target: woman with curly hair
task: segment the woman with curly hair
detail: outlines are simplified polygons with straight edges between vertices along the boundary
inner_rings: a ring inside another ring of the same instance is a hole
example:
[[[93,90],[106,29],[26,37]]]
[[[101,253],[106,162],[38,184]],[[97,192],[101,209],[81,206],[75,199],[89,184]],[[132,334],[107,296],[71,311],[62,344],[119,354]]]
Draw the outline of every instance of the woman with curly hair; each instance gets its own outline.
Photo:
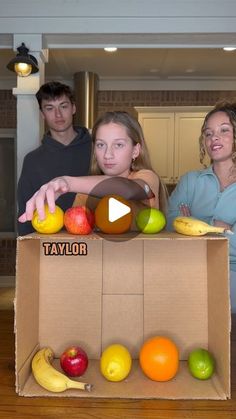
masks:
[[[209,166],[202,170],[187,172],[181,179],[172,194],[169,200],[168,219],[168,229],[171,230],[173,219],[177,216],[181,215],[186,216],[191,216],[206,222],[212,225],[223,227],[227,230],[232,230],[232,235],[225,232],[229,239],[230,243],[231,296],[232,311],[236,312],[236,104],[224,102],[215,106],[206,116],[202,127],[199,141],[200,145],[200,161],[203,163],[207,154],[211,162]]]

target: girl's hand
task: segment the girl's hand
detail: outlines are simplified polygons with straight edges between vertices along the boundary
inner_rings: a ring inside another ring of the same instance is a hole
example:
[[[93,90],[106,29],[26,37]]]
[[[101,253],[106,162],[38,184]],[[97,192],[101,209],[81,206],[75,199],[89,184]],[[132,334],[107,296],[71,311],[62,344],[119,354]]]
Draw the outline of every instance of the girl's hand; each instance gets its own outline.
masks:
[[[183,203],[182,202],[179,206],[179,210],[181,214],[181,216],[183,216],[190,217],[191,215],[190,209],[188,205]]]
[[[226,230],[231,230],[232,226],[233,225],[230,225],[222,221],[218,220],[214,220],[214,223],[213,224],[218,227],[222,227]]]
[[[25,213],[24,213],[18,218],[19,222],[24,222],[32,220],[34,210],[37,209],[39,216],[40,220],[44,220],[45,216],[44,206],[45,202],[48,204],[49,210],[52,214],[55,210],[55,202],[58,197],[64,193],[69,192],[69,185],[65,177],[60,177],[54,179],[47,183],[41,186],[41,188],[27,201]]]

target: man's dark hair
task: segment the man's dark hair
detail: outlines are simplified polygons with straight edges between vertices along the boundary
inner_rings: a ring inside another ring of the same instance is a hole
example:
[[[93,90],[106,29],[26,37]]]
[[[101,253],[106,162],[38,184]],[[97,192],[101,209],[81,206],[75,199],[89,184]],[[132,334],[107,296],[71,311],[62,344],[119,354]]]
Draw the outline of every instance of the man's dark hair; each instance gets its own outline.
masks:
[[[36,94],[36,98],[38,102],[40,110],[41,108],[42,110],[41,104],[42,106],[42,100],[50,100],[50,99],[54,100],[64,95],[68,97],[68,98],[72,104],[75,103],[74,95],[70,87],[67,85],[60,83],[61,82],[51,81],[53,82],[49,82],[42,85]]]

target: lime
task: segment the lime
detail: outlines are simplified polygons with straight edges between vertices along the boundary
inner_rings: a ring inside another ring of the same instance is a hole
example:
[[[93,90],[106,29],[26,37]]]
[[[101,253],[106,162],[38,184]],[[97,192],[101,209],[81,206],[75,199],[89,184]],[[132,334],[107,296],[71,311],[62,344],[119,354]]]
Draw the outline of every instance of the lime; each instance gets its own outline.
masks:
[[[42,220],[40,220],[38,214],[37,210],[34,211],[33,217],[31,222],[33,227],[37,232],[47,234],[52,234],[57,232],[61,230],[64,224],[64,214],[63,210],[59,207],[57,206],[55,207],[55,211],[54,213],[50,213],[48,207],[48,205],[45,205],[45,218]]]
[[[205,380],[208,379],[213,375],[215,367],[215,361],[213,356],[208,350],[200,348],[194,350],[189,354],[188,361],[188,366],[190,371],[193,376],[193,377],[197,378],[201,380]]]
[[[165,226],[166,224],[166,219],[164,213],[159,210],[155,208],[146,208],[139,211],[136,217],[136,224],[139,230],[144,233],[148,234],[152,234],[160,232]]]
[[[115,382],[122,381],[127,377],[130,372],[132,364],[132,359],[130,354],[128,350],[125,346],[118,344],[114,344],[107,347],[103,352],[100,361],[100,369],[102,374],[107,380]]]

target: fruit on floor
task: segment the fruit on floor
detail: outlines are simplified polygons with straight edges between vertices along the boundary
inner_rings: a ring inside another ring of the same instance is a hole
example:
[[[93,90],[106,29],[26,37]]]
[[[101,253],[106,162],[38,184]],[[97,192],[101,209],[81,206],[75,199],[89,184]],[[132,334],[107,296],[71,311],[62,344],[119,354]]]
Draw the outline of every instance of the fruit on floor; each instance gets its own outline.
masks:
[[[162,230],[163,230],[166,224],[166,220],[165,216],[162,211],[159,210],[155,208],[146,208],[139,211],[136,217],[136,224],[139,230],[144,233],[147,234],[151,234],[158,233]]]
[[[197,378],[201,380],[206,380],[210,378],[213,374],[215,369],[215,361],[213,355],[207,350],[202,348],[198,348],[192,351],[191,351],[188,357],[188,366],[189,370],[193,377]]]
[[[130,212],[114,221],[109,221],[109,210],[111,199],[118,201],[125,206],[130,207],[129,202],[121,196],[113,194],[115,195],[107,195],[101,198],[95,210],[95,223],[98,229],[102,232],[108,234],[121,234],[129,231],[132,223],[132,209]]]
[[[196,219],[192,217],[185,217],[179,216],[174,219],[173,223],[173,227],[176,232],[184,235],[195,236],[199,236],[204,235],[208,233],[224,233],[225,229],[221,227],[212,226],[200,220]]]
[[[100,359],[100,369],[102,374],[107,380],[115,382],[121,381],[125,379],[129,375],[132,365],[132,359],[130,354],[127,348],[120,344],[112,344],[104,350]]]
[[[140,365],[142,370],[147,377],[155,381],[166,381],[170,380],[175,377],[179,367],[179,352],[177,347],[174,342],[170,339],[164,336],[155,336],[151,338],[144,342],[140,350],[139,359]]]
[[[91,391],[93,385],[76,381],[69,378],[64,374],[54,368],[51,364],[54,357],[54,354],[51,348],[45,347],[38,351],[34,356],[32,360],[32,372],[37,383],[44,388],[49,391],[54,392],[62,392],[68,389],[77,389]]]
[[[77,234],[86,235],[91,233],[93,229],[95,220],[93,211],[88,208],[89,207],[83,206],[77,206],[69,208],[65,211],[64,220],[64,224],[67,231],[71,234]]]
[[[33,227],[37,232],[45,234],[53,234],[59,232],[62,228],[64,224],[64,213],[62,209],[58,206],[55,207],[55,212],[53,213],[49,212],[48,206],[49,205],[45,204],[45,216],[44,220],[40,220],[38,214],[37,210],[34,211],[33,217],[31,222]]]

